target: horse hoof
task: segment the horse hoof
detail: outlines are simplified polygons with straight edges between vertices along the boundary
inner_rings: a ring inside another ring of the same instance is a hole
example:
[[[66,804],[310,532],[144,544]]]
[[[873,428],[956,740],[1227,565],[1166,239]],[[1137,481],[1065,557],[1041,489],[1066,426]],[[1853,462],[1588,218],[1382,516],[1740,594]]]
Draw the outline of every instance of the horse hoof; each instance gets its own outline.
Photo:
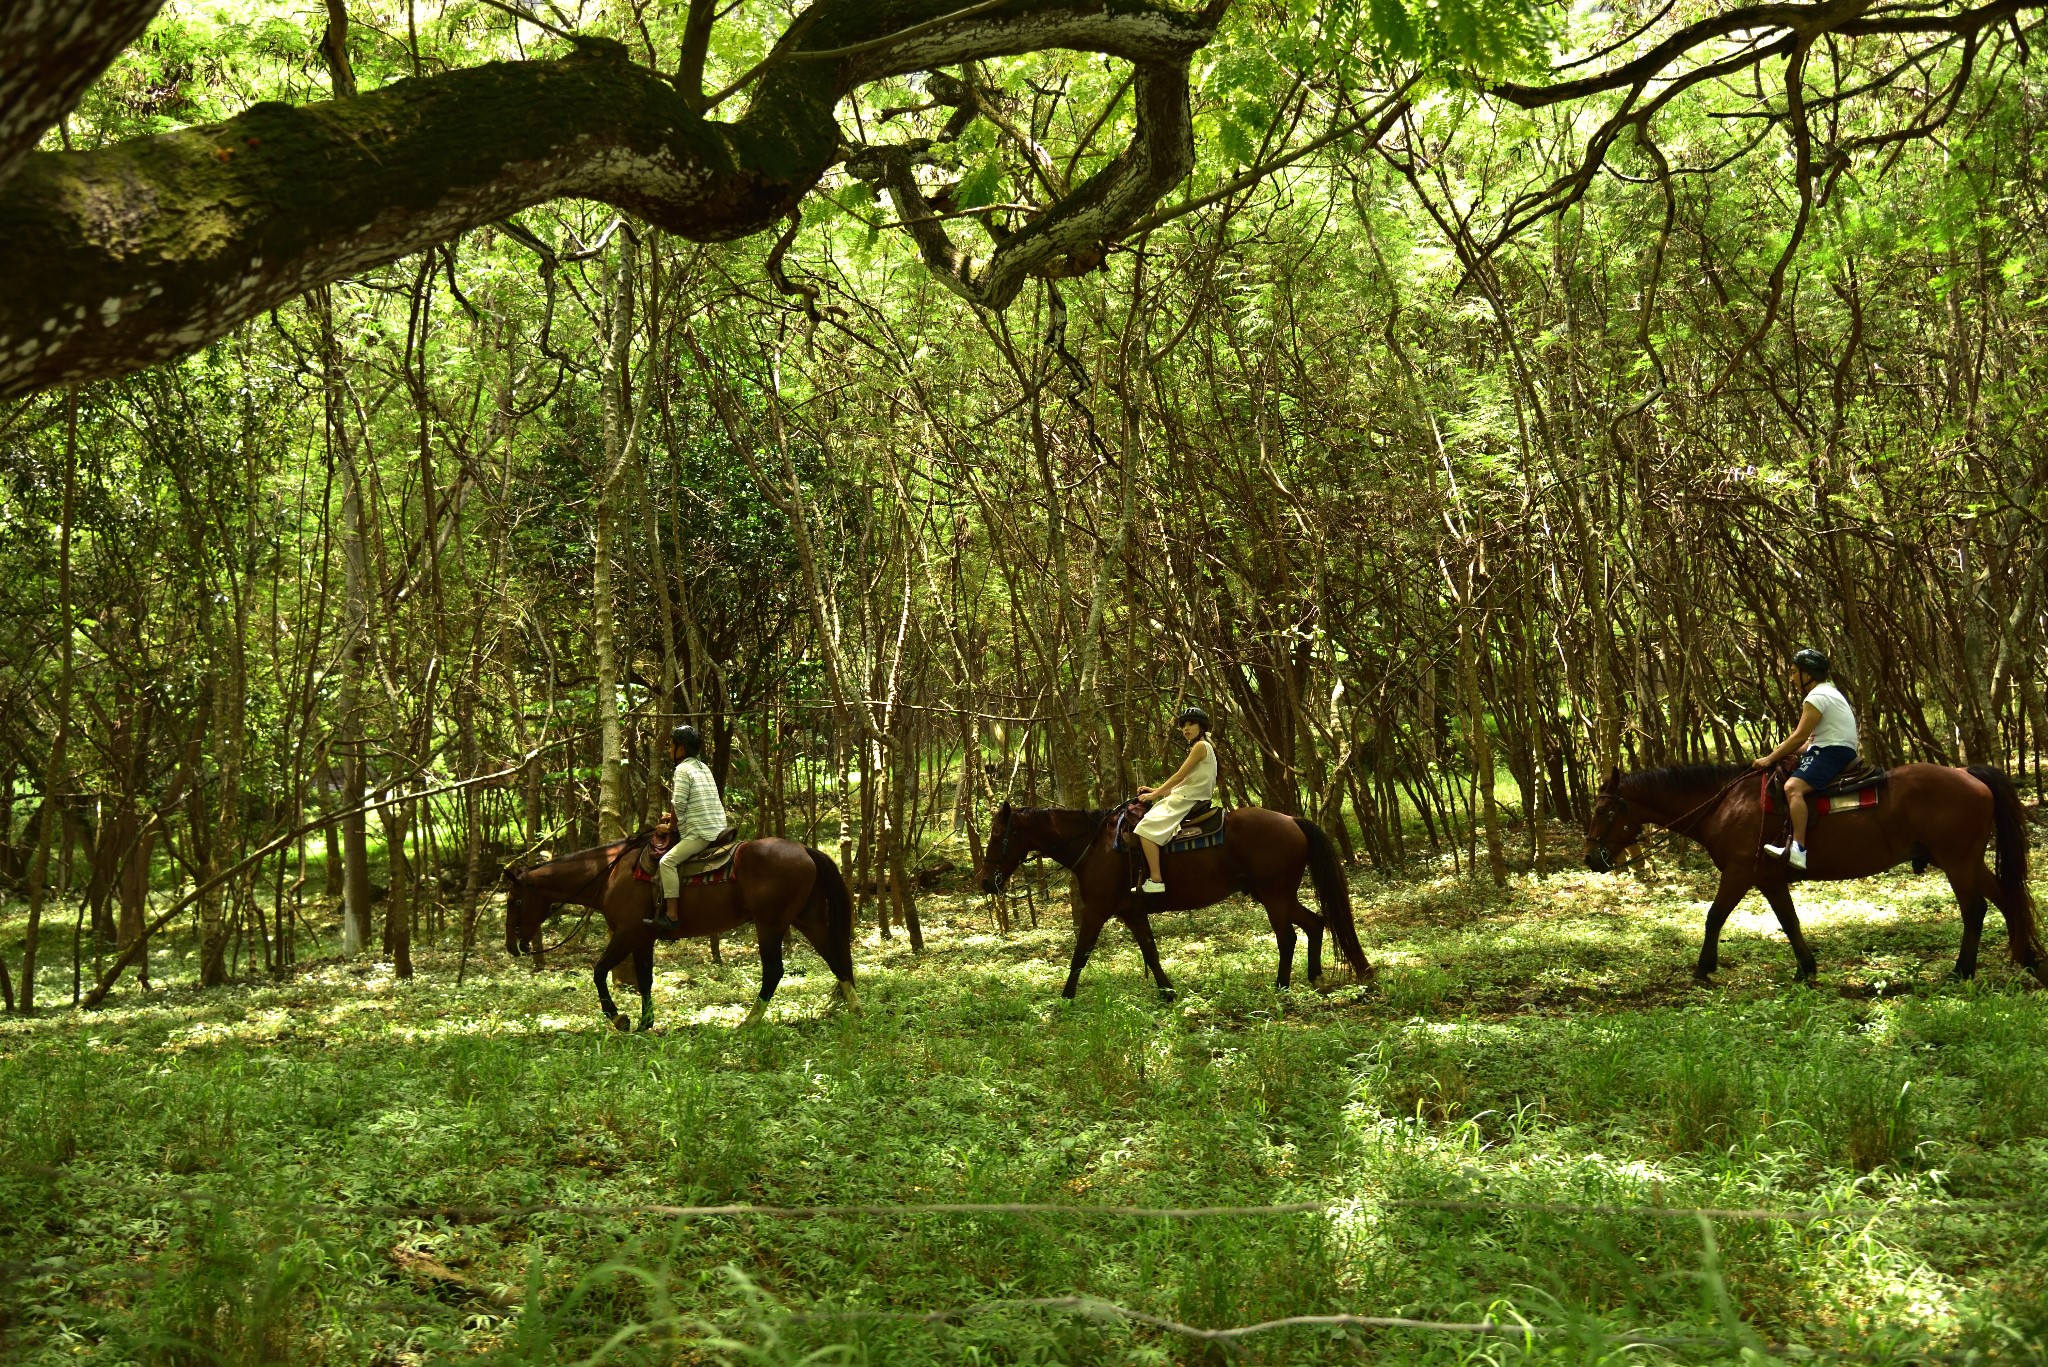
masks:
[[[631,1028],[630,1018],[623,1012],[618,1012],[612,1018],[612,1024],[618,1032],[629,1032]]]
[[[1177,1000],[1177,992],[1171,988],[1162,988],[1159,994],[1161,1002],[1170,1004]]]
[[[637,1027],[637,1032],[648,1032],[653,1028],[653,1024],[652,1020],[642,1020]]]
[[[741,1029],[760,1023],[765,1017],[767,1006],[766,1001],[757,999],[741,1023]]]

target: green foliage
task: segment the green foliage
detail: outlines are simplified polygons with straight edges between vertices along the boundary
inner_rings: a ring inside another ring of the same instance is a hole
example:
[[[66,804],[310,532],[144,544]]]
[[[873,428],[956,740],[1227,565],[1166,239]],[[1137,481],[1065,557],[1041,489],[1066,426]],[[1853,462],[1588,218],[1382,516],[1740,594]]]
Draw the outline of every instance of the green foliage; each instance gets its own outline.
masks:
[[[860,1019],[823,1015],[829,977],[802,955],[763,1028],[734,1031],[754,982],[750,957],[712,966],[697,946],[663,952],[655,1034],[618,1036],[599,1020],[580,964],[540,975],[473,964],[463,989],[432,952],[413,985],[328,967],[282,985],[127,997],[103,1013],[0,1025],[0,1260],[14,1270],[0,1328],[11,1361],[369,1363],[401,1354],[511,1364],[1204,1361],[1201,1346],[1111,1318],[995,1303],[1078,1294],[1209,1327],[1339,1310],[1454,1320],[1519,1315],[1569,1335],[1528,1345],[1535,1360],[1585,1361],[1618,1330],[1798,1343],[1882,1363],[1936,1351],[2039,1351],[2047,1254],[2030,1207],[2042,1162],[2037,1093],[2048,1007],[2000,966],[1975,987],[1941,985],[1956,931],[1953,909],[1904,878],[1884,885],[1896,917],[1852,901],[1807,908],[1825,985],[1796,988],[1776,936],[1732,927],[1724,985],[1708,994],[1683,986],[1698,907],[1683,897],[1565,874],[1526,879],[1486,903],[1455,879],[1360,886],[1361,920],[1385,976],[1431,974],[1431,998],[1271,990],[1271,938],[1255,909],[1219,910],[1161,924],[1179,1002],[1160,1006],[1121,936],[1106,940],[1075,1004],[1058,1003],[1066,928],[991,937],[980,900],[928,899],[924,956],[866,937],[858,952],[870,1010]],[[1045,1201],[1071,1205],[1258,1203],[1331,1199],[1331,1212],[1177,1222],[1003,1214],[677,1220],[629,1208],[658,1204]],[[1246,1342],[1259,1361],[1455,1360],[1475,1344],[1422,1334],[1357,1339],[1297,1329]],[[1658,1218],[1655,1206],[1838,1208],[1804,1225]],[[1495,1209],[1499,1202],[1615,1206],[1611,1214]],[[537,1202],[581,1208],[499,1217],[458,1212]],[[1873,976],[1915,985],[1912,995],[1868,998]],[[1383,1204],[1385,1197],[1480,1203],[1471,1210]],[[933,1321],[890,1317],[976,1306],[981,1312]]]

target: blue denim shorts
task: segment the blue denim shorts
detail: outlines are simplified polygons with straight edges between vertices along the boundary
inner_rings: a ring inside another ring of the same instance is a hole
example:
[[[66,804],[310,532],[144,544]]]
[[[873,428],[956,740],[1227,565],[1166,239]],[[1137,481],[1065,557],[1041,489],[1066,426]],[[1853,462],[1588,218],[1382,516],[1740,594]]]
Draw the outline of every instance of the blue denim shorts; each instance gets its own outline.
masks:
[[[1827,788],[1857,756],[1857,750],[1852,746],[1834,745],[1811,747],[1803,753],[1792,776],[1803,780],[1817,790]]]

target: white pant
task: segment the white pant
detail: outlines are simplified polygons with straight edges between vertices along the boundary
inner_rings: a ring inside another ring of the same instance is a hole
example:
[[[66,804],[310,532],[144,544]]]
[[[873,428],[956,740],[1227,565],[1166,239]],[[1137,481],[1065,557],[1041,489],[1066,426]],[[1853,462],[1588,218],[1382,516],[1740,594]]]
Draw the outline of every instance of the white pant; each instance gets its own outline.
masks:
[[[665,898],[672,899],[680,896],[681,884],[680,865],[705,849],[710,843],[706,837],[683,836],[660,860],[660,873]]]

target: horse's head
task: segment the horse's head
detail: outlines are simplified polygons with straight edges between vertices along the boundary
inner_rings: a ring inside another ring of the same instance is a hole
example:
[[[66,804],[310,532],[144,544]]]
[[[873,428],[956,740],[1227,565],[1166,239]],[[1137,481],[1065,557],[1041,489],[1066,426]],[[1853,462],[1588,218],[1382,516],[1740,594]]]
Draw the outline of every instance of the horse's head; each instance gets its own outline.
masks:
[[[528,879],[526,870],[509,866],[505,871],[506,887],[506,913],[505,946],[508,954],[517,957],[529,952],[538,942],[540,928],[549,910],[548,900]]]
[[[1622,775],[1616,766],[1597,793],[1595,806],[1587,830],[1586,866],[1594,872],[1604,873],[1612,870],[1625,850],[1640,838],[1646,819],[1642,814],[1632,809],[1622,793]]]
[[[976,883],[985,892],[998,894],[1023,860],[1032,850],[1032,843],[1027,833],[1021,830],[1018,815],[1006,801],[994,816],[980,865],[976,871]]]

